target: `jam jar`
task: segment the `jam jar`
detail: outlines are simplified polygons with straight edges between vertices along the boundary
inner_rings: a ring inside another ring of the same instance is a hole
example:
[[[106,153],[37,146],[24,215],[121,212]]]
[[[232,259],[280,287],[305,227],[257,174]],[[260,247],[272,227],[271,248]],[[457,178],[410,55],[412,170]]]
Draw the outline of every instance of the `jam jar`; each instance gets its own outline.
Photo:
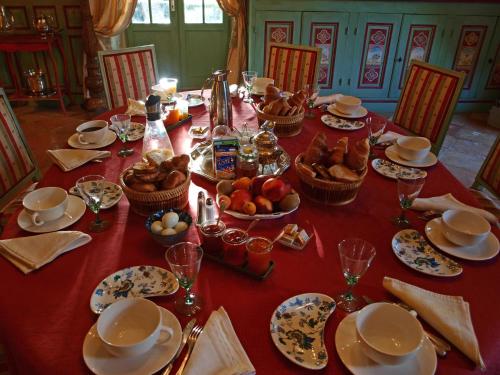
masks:
[[[224,255],[223,258],[226,263],[238,266],[242,266],[245,262],[246,258],[246,242],[248,238],[248,234],[244,230],[237,228],[231,228],[226,230],[222,237]]]
[[[247,177],[251,178],[256,176],[258,172],[259,166],[259,162],[257,149],[254,145],[250,144],[244,144],[240,145],[237,158],[236,169],[236,177],[239,178],[243,177]]]
[[[205,252],[212,255],[217,256],[222,258],[223,254],[223,246],[222,237],[226,228],[226,224],[222,221],[212,220],[210,221],[206,221],[199,227],[201,240],[201,244]]]
[[[270,265],[271,261],[271,252],[273,245],[272,241],[266,238],[262,237],[252,237],[247,240],[246,247],[248,260],[247,267],[249,271],[257,275],[261,275],[265,273],[268,269]]]

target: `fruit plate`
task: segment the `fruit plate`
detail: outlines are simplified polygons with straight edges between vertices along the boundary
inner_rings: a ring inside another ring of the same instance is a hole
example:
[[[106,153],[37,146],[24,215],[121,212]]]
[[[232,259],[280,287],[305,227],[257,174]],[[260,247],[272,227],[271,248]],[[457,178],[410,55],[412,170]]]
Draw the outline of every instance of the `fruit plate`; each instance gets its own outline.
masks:
[[[227,214],[236,218],[244,220],[265,219],[278,219],[283,217],[297,210],[298,206],[293,209],[289,211],[271,212],[273,213],[265,214],[258,214],[250,215],[235,211],[231,210],[225,210],[224,213],[228,213]]]
[[[204,252],[203,256],[213,261],[223,265],[238,272],[242,273],[251,277],[259,280],[263,280],[267,278],[273,270],[275,265],[274,261],[271,261],[265,273],[261,274],[260,275],[252,272],[246,267],[246,263],[242,266],[238,266],[227,263],[222,258],[206,252]]]

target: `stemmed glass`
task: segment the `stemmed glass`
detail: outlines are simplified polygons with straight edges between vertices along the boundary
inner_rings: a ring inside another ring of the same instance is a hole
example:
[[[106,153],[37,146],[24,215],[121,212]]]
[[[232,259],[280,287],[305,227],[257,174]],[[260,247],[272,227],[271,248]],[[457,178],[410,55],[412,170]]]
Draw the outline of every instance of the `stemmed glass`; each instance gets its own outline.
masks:
[[[307,118],[314,118],[315,116],[313,111],[312,110],[314,103],[315,100],[319,94],[319,90],[316,84],[305,84],[303,88],[305,92],[307,97],[306,101],[307,109],[306,113],[303,115]]]
[[[352,290],[359,280],[367,270],[376,254],[375,247],[365,240],[357,238],[350,238],[342,241],[338,244],[338,248],[343,274],[349,289],[342,294],[338,295],[335,299],[338,307],[345,311],[350,312],[356,311],[364,305],[361,299],[353,294]]]
[[[127,141],[127,137],[130,125],[131,119],[130,115],[124,114],[116,114],[111,117],[110,120],[112,123],[112,127],[118,132],[118,136],[120,140],[121,140],[123,144],[122,149],[118,152],[118,156],[122,157],[126,157],[134,153],[133,149],[128,149],[124,146]]]
[[[110,226],[110,222],[100,218],[99,213],[104,193],[105,185],[104,187],[105,177],[98,175],[90,175],[81,178],[76,182],[76,186],[81,196],[90,210],[96,214],[95,220],[90,223],[89,230],[93,232],[100,232],[106,229]]]
[[[384,132],[387,122],[385,118],[379,117],[369,117],[366,119],[366,123],[368,130],[368,136],[370,147],[369,159],[373,159],[376,155],[373,153],[373,149],[377,143],[380,137]]]
[[[246,89],[246,95],[243,100],[243,101],[247,103],[251,103],[254,101],[251,97],[251,92],[254,84],[257,78],[257,72],[255,71],[243,71],[242,74]]]
[[[400,205],[402,210],[400,215],[394,218],[393,220],[395,224],[401,227],[410,227],[410,222],[405,215],[405,211],[411,207],[414,201],[418,196],[425,182],[425,177],[412,178],[407,176],[399,175],[397,177],[397,189]]]
[[[202,248],[197,244],[186,242],[181,242],[170,247],[165,253],[165,257],[178,281],[180,286],[185,290],[185,296],[179,295],[175,302],[176,310],[182,314],[188,316],[195,314],[201,307],[200,298],[190,291],[197,277],[200,267],[203,254]]]

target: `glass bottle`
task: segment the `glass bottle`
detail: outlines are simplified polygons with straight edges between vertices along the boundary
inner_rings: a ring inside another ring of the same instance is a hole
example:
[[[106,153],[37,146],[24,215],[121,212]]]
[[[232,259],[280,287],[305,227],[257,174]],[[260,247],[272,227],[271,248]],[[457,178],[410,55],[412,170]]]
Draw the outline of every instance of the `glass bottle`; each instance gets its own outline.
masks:
[[[142,154],[145,160],[148,153],[153,152],[158,152],[162,153],[165,160],[171,158],[174,154],[172,145],[162,120],[161,119],[161,96],[151,95],[147,97],[146,106],[147,119],[144,136]]]

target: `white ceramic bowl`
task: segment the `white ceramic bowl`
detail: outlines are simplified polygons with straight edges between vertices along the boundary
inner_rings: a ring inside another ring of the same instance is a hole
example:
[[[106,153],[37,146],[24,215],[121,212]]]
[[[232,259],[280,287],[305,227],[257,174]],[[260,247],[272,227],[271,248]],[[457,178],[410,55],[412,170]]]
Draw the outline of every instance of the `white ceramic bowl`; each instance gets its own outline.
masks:
[[[46,187],[44,188],[36,189],[25,196],[22,203],[26,211],[31,217],[33,224],[38,226],[42,225],[46,222],[55,220],[63,216],[67,208],[68,202],[68,195],[65,189],[57,187]]]
[[[485,239],[491,231],[491,227],[488,221],[480,215],[464,210],[447,210],[442,214],[443,234],[447,239],[455,244],[462,246],[471,246],[476,245]]]
[[[423,159],[427,156],[430,151],[431,147],[431,143],[428,139],[424,137],[403,136],[398,138],[396,142],[398,151],[398,153],[403,159],[411,161],[415,161]]]
[[[270,78],[262,77],[257,77],[253,85],[252,90],[255,94],[262,95],[266,94],[265,93],[266,87],[270,84],[274,84],[274,79]]]
[[[421,347],[424,338],[423,329],[417,319],[406,310],[394,304],[381,302],[368,305],[361,309],[356,318],[356,329],[364,354],[378,363],[385,365],[397,365],[402,363],[414,355],[414,353]]]
[[[352,96],[341,96],[341,97],[337,99],[335,106],[335,107],[338,111],[343,113],[346,114],[352,114],[359,110],[360,107],[362,102],[359,98]]]

